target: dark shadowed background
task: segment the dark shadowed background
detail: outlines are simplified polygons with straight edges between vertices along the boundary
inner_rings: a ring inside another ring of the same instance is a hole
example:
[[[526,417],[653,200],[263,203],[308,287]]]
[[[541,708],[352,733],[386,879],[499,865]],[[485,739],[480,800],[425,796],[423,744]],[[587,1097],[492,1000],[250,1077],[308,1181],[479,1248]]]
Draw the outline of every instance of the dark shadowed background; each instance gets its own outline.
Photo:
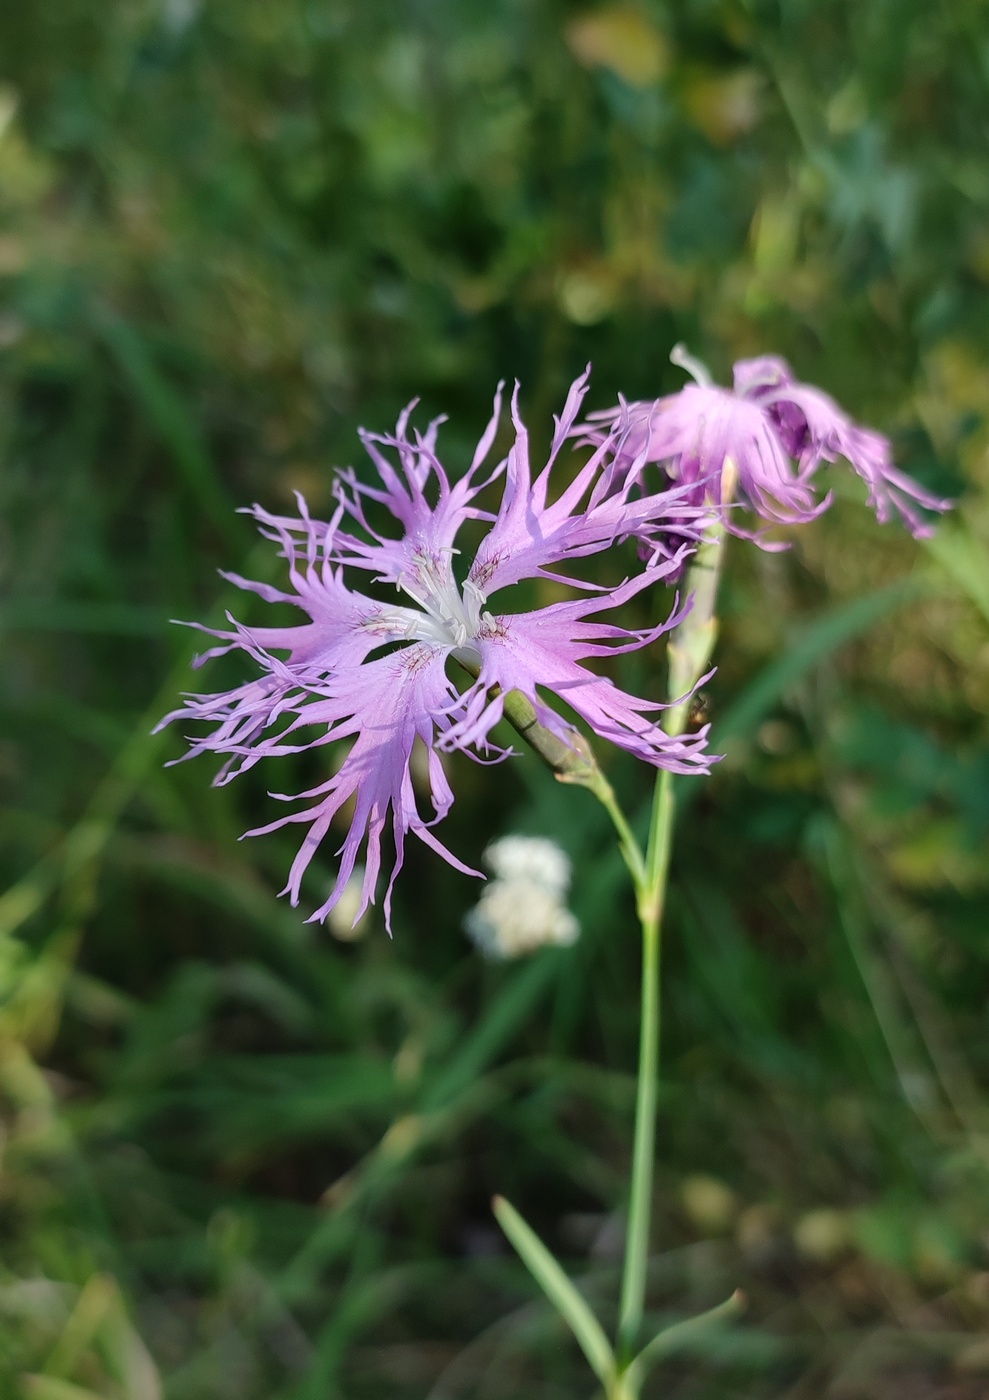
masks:
[[[929,545],[873,521],[853,480],[834,471],[837,504],[779,556],[732,542],[712,714],[725,763],[689,797],[677,837],[669,939],[656,1237],[650,1303],[658,1318],[710,1306],[741,1284],[751,1306],[733,1334],[660,1372],[650,1393],[672,1399],[978,1400],[989,1386],[989,733],[989,156],[989,16],[978,0],[698,0],[620,5],[429,0],[10,0],[0,10],[0,782],[0,1101],[6,1135],[0,1189],[0,1390],[20,1400],[378,1400],[590,1396],[583,1360],[493,1226],[489,1196],[503,1190],[560,1253],[608,1318],[630,1152],[639,957],[633,913],[605,821],[586,794],[559,788],[526,757],[494,770],[451,763],[457,802],[444,834],[468,861],[508,830],[558,836],[575,861],[579,944],[507,966],[483,962],[460,929],[478,887],[420,848],[409,849],[390,943],[378,920],[347,944],[276,899],[292,856],[292,833],[237,844],[240,832],[271,815],[267,787],[298,790],[320,780],[317,760],[213,790],[208,761],[164,769],[182,743],[148,731],[188,685],[194,640],[167,619],[264,614],[216,577],[220,566],[276,581],[279,564],[235,506],[329,505],[332,465],[360,462],[357,425],[387,430],[409,397],[451,417],[440,442],[451,471],[465,468],[499,378],[521,378],[524,411],[541,451],[570,379],[592,360],[591,408],[680,387],[667,353],[681,339],[724,380],[734,358],[773,350],[894,441],[900,466],[961,504]],[[608,770],[631,810],[642,810],[652,774],[623,755]],[[661,694],[662,649],[626,659],[627,683]],[[332,878],[331,843],[306,888],[311,910]]]

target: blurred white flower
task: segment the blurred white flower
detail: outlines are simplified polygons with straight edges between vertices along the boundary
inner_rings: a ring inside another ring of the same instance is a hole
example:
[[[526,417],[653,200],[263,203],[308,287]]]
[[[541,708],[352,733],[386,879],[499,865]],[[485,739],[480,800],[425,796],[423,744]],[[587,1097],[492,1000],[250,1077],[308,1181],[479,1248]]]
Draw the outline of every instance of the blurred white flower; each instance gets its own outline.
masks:
[[[339,899],[327,916],[326,922],[333,936],[339,940],[347,942],[359,940],[365,932],[369,921],[369,911],[363,908],[363,886],[365,875],[364,865],[356,865]]]
[[[197,17],[202,7],[202,0],[163,0],[161,11],[165,27],[174,34],[180,34],[190,27]]]
[[[485,887],[478,902],[468,913],[464,922],[465,931],[481,952],[494,959],[509,959],[525,955],[547,945],[568,946],[577,939],[580,929],[578,921],[564,903],[570,880],[570,862],[562,850],[551,840],[518,836],[500,838],[488,847],[484,855],[485,862],[497,877]]]
[[[489,844],[484,853],[484,863],[500,881],[528,880],[562,899],[569,890],[571,874],[571,862],[562,849],[552,839],[514,835],[503,837]]]

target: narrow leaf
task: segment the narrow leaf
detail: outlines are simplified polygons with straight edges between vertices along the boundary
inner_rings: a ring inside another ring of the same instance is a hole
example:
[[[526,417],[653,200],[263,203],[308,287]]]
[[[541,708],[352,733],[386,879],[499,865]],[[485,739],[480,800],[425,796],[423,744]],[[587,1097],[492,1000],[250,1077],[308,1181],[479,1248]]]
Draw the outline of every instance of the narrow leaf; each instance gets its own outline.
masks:
[[[133,326],[106,310],[96,315],[96,328],[124,377],[129,383],[136,399],[157,431],[179,471],[194,493],[200,507],[223,537],[239,545],[241,537],[227,493],[215,469],[199,427],[180,395],[160,371],[144,338]]]
[[[607,1386],[615,1372],[615,1358],[603,1329],[586,1302],[551,1253],[513,1207],[502,1197],[496,1196],[491,1205],[500,1226],[527,1267],[550,1301],[567,1323],[600,1381]]]
[[[630,1365],[626,1373],[631,1393],[635,1394],[649,1370],[659,1361],[682,1350],[688,1350],[698,1345],[710,1331],[716,1330],[723,1324],[736,1318],[745,1309],[746,1297],[740,1290],[736,1290],[728,1300],[704,1313],[671,1325],[660,1332],[648,1343]]]
[[[32,1400],[104,1400],[97,1392],[55,1377],[38,1374],[24,1374],[21,1379],[24,1394]]]
[[[989,554],[984,543],[977,538],[963,520],[949,520],[940,522],[934,536],[924,541],[927,551],[937,562],[968,595],[988,620],[989,618]]]
[[[56,1378],[66,1378],[71,1375],[91,1344],[94,1336],[102,1326],[116,1299],[116,1286],[113,1280],[102,1274],[94,1274],[85,1284],[79,1294],[72,1312],[44,1367],[46,1374]]]

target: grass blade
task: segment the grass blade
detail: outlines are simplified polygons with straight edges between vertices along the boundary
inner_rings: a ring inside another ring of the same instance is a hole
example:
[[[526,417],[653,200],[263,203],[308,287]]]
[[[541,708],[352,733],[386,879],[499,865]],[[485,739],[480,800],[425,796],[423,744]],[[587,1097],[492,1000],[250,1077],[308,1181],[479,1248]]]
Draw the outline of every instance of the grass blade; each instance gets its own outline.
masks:
[[[973,601],[985,618],[989,619],[989,554],[984,543],[976,538],[963,520],[942,520],[932,538],[923,541],[928,553],[937,563]]]
[[[816,665],[844,644],[860,634],[891,612],[931,590],[929,579],[911,575],[829,612],[808,625],[799,639],[785,650],[778,660],[767,666],[731,705],[715,729],[712,742],[715,749],[728,737],[752,730],[768,713],[783,693]]]
[[[104,1400],[98,1393],[59,1378],[38,1374],[25,1374],[22,1378],[23,1393],[30,1400]]]
[[[176,465],[197,499],[202,510],[224,538],[240,547],[242,540],[227,493],[218,475],[196,424],[181,398],[156,365],[145,340],[130,324],[104,310],[96,318],[97,330],[145,412],[169,450]]]

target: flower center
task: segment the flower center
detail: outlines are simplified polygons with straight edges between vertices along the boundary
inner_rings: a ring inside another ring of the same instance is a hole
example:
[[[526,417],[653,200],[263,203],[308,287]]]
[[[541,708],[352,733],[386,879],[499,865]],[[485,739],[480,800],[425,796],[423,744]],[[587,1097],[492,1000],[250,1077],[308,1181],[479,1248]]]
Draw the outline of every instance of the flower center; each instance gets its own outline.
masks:
[[[477,636],[483,620],[490,620],[489,615],[482,612],[485,595],[468,579],[461,590],[453,576],[451,558],[456,551],[450,547],[440,553],[418,550],[413,553],[411,568],[398,579],[398,587],[418,604],[423,613],[410,630],[418,640],[431,641],[456,649],[467,648]]]

